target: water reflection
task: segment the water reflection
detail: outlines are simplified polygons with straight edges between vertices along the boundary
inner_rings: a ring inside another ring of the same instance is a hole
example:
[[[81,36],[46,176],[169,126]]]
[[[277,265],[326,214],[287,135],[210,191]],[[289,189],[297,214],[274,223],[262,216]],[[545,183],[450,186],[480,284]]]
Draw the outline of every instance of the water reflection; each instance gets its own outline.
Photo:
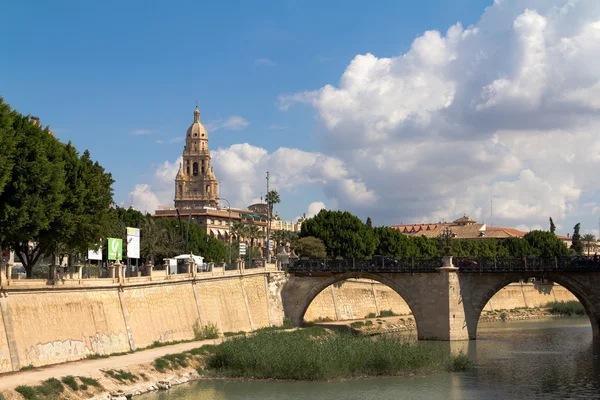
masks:
[[[378,378],[331,382],[249,382],[207,381],[176,388],[167,393],[144,396],[144,400],[204,399],[208,400],[265,399],[300,399],[321,400],[348,399],[352,400],[409,398],[414,399],[489,399],[504,398],[553,399],[573,398],[581,399],[600,398],[600,349],[593,343],[591,327],[588,318],[566,318],[557,319],[480,324],[477,341],[452,342],[421,342],[426,346],[445,346],[449,351],[465,353],[477,363],[476,371],[466,373],[444,373],[435,375],[398,378]]]

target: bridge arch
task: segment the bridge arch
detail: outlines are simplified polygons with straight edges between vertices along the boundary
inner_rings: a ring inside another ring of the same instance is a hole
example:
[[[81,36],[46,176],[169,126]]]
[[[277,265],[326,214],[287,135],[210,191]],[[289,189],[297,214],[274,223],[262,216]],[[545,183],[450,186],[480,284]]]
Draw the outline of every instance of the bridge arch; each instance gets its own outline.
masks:
[[[590,275],[571,273],[546,273],[542,274],[533,272],[512,273],[477,274],[477,273],[460,274],[461,292],[464,304],[465,316],[468,332],[470,339],[476,339],[478,323],[483,310],[491,298],[502,289],[510,284],[533,277],[543,277],[562,286],[571,292],[582,304],[591,323],[594,339],[600,339],[600,303],[593,300],[599,298],[600,290],[594,279],[590,282]]]
[[[420,324],[424,316],[415,300],[415,296],[410,289],[410,279],[402,285],[402,280],[394,279],[388,275],[365,272],[349,272],[347,273],[341,273],[328,276],[313,277],[309,276],[292,276],[285,285],[282,290],[281,295],[285,315],[296,326],[302,325],[306,311],[315,298],[324,290],[331,285],[351,279],[369,279],[380,283],[387,286],[395,292],[406,302],[414,317],[418,333]]]

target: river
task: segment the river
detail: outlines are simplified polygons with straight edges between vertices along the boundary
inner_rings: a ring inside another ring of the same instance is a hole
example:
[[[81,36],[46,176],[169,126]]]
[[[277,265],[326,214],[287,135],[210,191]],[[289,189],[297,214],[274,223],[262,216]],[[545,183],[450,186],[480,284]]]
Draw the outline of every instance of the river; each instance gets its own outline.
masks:
[[[451,346],[453,351],[462,350],[478,365],[473,371],[464,373],[443,373],[426,376],[358,379],[334,382],[209,381],[201,381],[174,388],[167,392],[142,396],[140,400],[189,400],[193,399],[216,400],[269,400],[292,399],[329,400],[363,400],[370,399],[387,400],[403,398],[414,399],[566,399],[583,399],[600,398],[600,349],[594,349],[590,324],[588,318],[556,318],[539,320],[481,323],[478,330],[478,340],[467,342],[422,342],[422,345]]]

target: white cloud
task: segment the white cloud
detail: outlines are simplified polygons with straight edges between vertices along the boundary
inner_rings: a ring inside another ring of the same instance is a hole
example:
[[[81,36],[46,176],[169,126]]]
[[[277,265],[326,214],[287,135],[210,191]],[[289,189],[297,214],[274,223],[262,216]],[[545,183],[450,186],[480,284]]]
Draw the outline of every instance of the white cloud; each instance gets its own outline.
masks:
[[[429,31],[415,39],[407,53],[388,58],[380,58],[372,54],[357,55],[347,67],[336,85],[329,84],[317,89],[278,96],[278,107],[284,110],[297,103],[312,105],[325,130],[325,144],[344,170],[357,177],[351,184],[339,179],[336,185],[327,185],[327,196],[355,212],[372,215],[380,224],[448,218],[466,212],[480,220],[490,218],[490,198],[494,199],[494,224],[544,226],[550,215],[557,221],[579,212],[582,195],[599,194],[595,174],[582,172],[600,168],[600,57],[600,8],[596,1],[514,1],[497,2],[488,8],[478,23],[466,29],[457,23],[444,33]]]
[[[324,202],[318,201],[320,202],[313,202],[308,205],[308,207],[306,215],[307,218],[310,218],[318,214],[322,209],[326,209],[327,208]]]
[[[246,129],[250,124],[250,122],[240,116],[235,115],[227,118],[223,120],[212,121],[206,124],[206,127],[209,132],[214,132],[221,129],[228,130],[236,131]]]
[[[406,53],[387,58],[368,53],[355,56],[336,83],[279,96],[277,104],[282,111],[298,103],[312,107],[324,129],[323,143],[326,152],[309,152],[283,147],[271,152],[249,144],[236,144],[212,153],[215,172],[222,183],[223,195],[240,207],[257,198],[265,189],[264,172],[270,169],[274,188],[292,192],[307,184],[321,188],[330,207],[349,210],[363,218],[370,215],[377,225],[448,219],[464,213],[489,223],[491,198],[493,202],[494,225],[533,227],[546,227],[550,215],[558,225],[570,216],[600,215],[599,206],[582,206],[583,202],[600,195],[595,171],[600,170],[600,43],[600,6],[596,0],[505,0],[488,7],[479,21],[466,29],[457,23],[445,32],[427,31],[415,39]]]
[[[171,144],[177,143],[181,143],[185,141],[185,137],[183,136],[177,136],[179,137],[174,137],[169,139],[168,142]]]
[[[259,58],[255,60],[255,64],[257,65],[271,67],[275,66],[276,64],[274,61],[268,58]]]
[[[144,135],[149,134],[153,131],[146,129],[136,129],[132,131],[131,134],[136,135]]]
[[[157,139],[156,144],[164,144],[164,141],[162,140],[158,140]]]

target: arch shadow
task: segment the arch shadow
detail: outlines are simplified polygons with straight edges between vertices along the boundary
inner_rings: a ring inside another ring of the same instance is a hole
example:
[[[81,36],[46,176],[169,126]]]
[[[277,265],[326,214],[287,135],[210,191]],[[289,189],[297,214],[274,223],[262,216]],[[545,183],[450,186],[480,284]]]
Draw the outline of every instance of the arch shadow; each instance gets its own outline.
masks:
[[[545,278],[562,286],[574,295],[583,306],[592,326],[593,334],[595,341],[600,339],[600,328],[598,319],[600,302],[593,300],[598,296],[590,289],[593,285],[586,276],[580,277],[574,274],[548,273],[541,275],[530,272],[521,273],[473,274],[464,274],[460,277],[467,327],[470,339],[476,339],[479,319],[483,310],[491,298],[507,285],[531,278]]]
[[[337,283],[345,281],[349,279],[369,279],[380,283],[390,288],[402,298],[407,304],[414,318],[418,335],[420,322],[422,318],[420,311],[415,302],[414,296],[404,287],[394,280],[386,276],[374,273],[362,272],[352,272],[350,273],[342,273],[325,276],[291,276],[281,291],[281,295],[285,317],[289,318],[294,326],[301,326],[304,322],[304,317],[310,305],[317,296],[328,287]]]

